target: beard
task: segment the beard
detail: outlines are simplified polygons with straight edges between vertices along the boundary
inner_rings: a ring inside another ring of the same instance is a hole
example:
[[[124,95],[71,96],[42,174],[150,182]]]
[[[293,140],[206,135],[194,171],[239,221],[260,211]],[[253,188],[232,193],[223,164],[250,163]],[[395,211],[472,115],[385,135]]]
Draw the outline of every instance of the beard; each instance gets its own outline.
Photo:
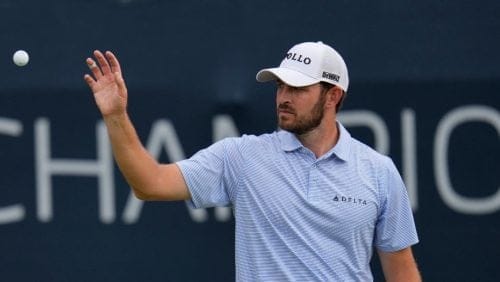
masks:
[[[290,132],[300,136],[305,134],[313,130],[319,126],[324,116],[324,106],[326,99],[326,92],[322,92],[318,100],[314,105],[313,108],[309,114],[305,116],[298,116],[296,112],[292,107],[287,104],[281,104],[278,106],[278,110],[284,110],[294,115],[296,120],[292,122],[287,123],[285,119],[280,117],[278,112],[278,127],[282,129]]]

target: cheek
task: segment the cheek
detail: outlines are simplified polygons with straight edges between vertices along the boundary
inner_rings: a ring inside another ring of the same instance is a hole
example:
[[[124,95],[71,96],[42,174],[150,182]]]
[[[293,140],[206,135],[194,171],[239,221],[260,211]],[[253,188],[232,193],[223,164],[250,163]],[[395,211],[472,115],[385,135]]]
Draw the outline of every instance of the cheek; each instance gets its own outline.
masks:
[[[290,97],[284,93],[282,92],[284,91],[277,90],[276,95],[276,102],[279,103],[283,103],[283,102],[291,100],[291,97]]]

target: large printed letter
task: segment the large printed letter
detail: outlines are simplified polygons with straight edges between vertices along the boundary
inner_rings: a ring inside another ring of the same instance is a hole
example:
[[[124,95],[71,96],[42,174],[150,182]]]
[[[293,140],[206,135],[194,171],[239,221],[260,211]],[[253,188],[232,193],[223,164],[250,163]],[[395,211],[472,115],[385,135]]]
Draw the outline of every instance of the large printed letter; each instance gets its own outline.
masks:
[[[402,145],[402,165],[404,181],[407,188],[411,205],[413,211],[416,212],[418,208],[418,196],[417,167],[417,157],[416,150],[417,144],[416,123],[415,112],[411,109],[404,109],[401,114],[401,123]]]
[[[372,130],[374,134],[374,149],[380,153],[386,155],[389,153],[389,132],[386,125],[384,121],[380,116],[373,112],[364,110],[352,110],[339,113],[338,117],[341,122],[347,127],[365,126]]]
[[[448,161],[448,148],[450,136],[454,128],[463,123],[474,121],[484,122],[493,125],[500,137],[500,113],[495,109],[490,107],[477,105],[471,105],[458,108],[448,113],[441,121],[438,126],[434,142],[434,167],[438,191],[446,204],[456,211],[468,214],[486,214],[496,212],[500,207],[500,187],[494,195],[483,198],[468,198],[461,195],[457,194],[453,188],[449,174]]]
[[[51,176],[55,175],[68,176],[94,176],[98,178],[99,204],[99,214],[100,220],[104,223],[112,223],[115,218],[114,185],[113,168],[113,164],[110,144],[104,123],[100,122],[96,125],[97,145],[97,160],[67,159],[51,159],[50,122],[45,118],[40,118],[35,121],[35,157],[36,161],[37,199],[37,215],[40,221],[47,222],[51,221],[53,217],[52,188]]]
[[[0,208],[0,224],[6,224],[21,221],[25,218],[25,210],[22,204],[16,204],[6,207]],[[0,133],[9,136],[16,137],[21,135],[23,130],[22,122],[16,120],[4,118],[0,118]]]

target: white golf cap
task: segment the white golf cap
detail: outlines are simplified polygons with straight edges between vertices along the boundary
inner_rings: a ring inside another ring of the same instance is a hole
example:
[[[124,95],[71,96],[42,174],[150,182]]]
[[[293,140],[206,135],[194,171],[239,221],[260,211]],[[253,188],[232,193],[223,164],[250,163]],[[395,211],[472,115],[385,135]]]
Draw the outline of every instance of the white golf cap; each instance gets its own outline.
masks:
[[[308,86],[323,81],[338,86],[347,92],[349,81],[347,67],[343,59],[338,52],[331,47],[320,42],[308,42],[297,44],[290,49],[281,63],[279,67],[260,70],[256,76],[257,81],[261,82],[265,82],[278,79],[291,86],[297,87]]]

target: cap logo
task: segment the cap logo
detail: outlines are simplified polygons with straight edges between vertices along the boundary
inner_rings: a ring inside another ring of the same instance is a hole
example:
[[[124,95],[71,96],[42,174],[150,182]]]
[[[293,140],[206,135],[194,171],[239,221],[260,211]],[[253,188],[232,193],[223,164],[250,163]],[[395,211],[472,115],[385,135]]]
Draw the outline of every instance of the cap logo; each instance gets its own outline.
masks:
[[[286,55],[286,59],[295,61],[303,63],[307,65],[308,65],[311,63],[311,59],[308,57],[304,57],[300,54],[294,53],[287,53]]]
[[[332,73],[326,72],[325,71],[322,73],[322,77],[324,78],[338,82],[339,82],[340,77],[338,77],[340,76]]]

